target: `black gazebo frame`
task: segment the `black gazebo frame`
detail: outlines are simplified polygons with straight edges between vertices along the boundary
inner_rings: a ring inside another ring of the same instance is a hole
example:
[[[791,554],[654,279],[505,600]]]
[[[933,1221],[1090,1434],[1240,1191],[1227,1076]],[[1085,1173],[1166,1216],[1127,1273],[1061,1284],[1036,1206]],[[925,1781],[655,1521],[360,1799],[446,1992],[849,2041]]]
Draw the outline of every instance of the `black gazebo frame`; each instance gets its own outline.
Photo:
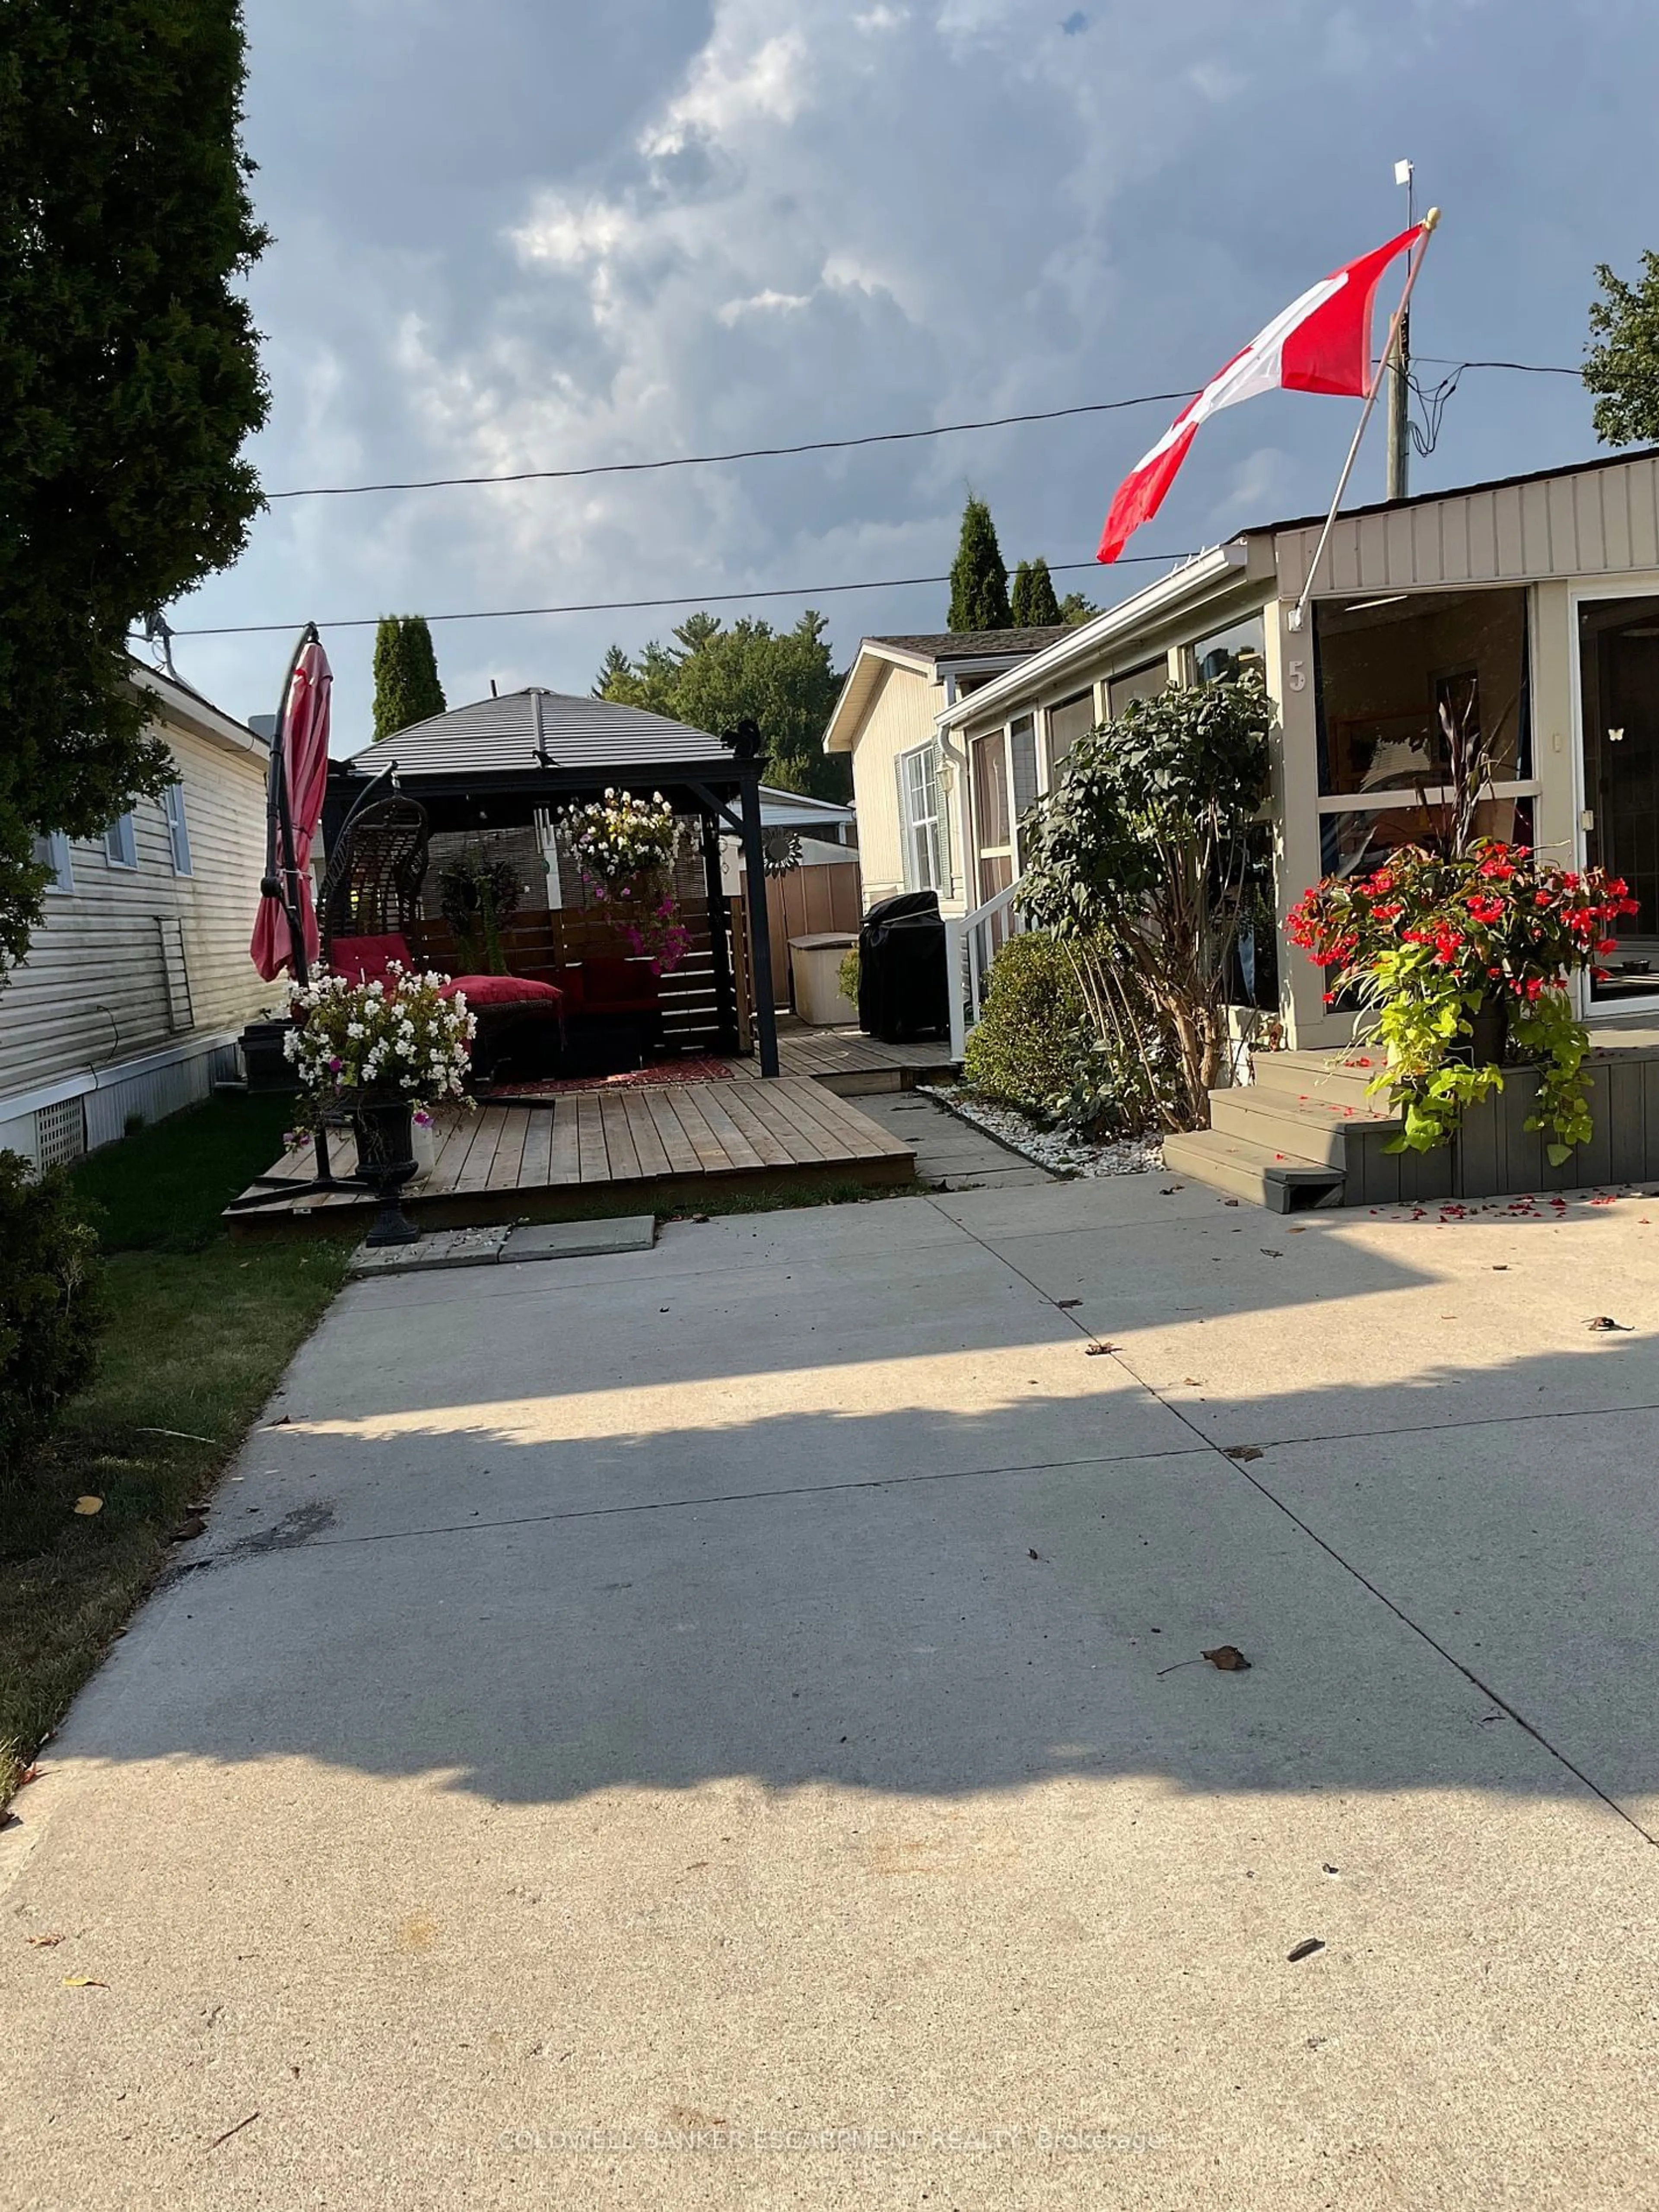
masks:
[[[720,837],[723,827],[740,840],[750,889],[746,907],[750,930],[756,1036],[762,1077],[778,1077],[780,1072],[760,793],[766,749],[757,725],[746,720],[720,737],[721,754],[672,759],[576,761],[553,758],[541,744],[534,748],[535,766],[482,763],[465,768],[400,766],[396,735],[374,746],[374,775],[425,807],[432,831],[474,832],[526,827],[537,813],[601,798],[607,789],[622,787],[661,793],[679,816],[699,818],[721,1048],[736,1054],[739,1039],[737,988],[728,950],[729,903],[721,884]],[[368,769],[346,760],[331,767],[322,825],[325,848],[331,850],[371,779]]]

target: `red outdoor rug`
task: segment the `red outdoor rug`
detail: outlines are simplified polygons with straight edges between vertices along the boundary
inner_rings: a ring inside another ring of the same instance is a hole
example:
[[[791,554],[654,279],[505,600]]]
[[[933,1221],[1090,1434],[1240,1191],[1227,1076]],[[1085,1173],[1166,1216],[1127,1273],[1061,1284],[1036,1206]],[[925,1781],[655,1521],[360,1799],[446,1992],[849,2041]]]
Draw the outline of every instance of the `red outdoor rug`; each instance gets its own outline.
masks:
[[[483,1103],[529,1103],[549,1101],[570,1093],[604,1092],[644,1086],[697,1083],[734,1078],[730,1063],[712,1055],[687,1055],[674,1060],[655,1062],[638,1069],[596,1077],[561,1079],[554,1078],[511,1082],[480,1091],[477,1096]]]

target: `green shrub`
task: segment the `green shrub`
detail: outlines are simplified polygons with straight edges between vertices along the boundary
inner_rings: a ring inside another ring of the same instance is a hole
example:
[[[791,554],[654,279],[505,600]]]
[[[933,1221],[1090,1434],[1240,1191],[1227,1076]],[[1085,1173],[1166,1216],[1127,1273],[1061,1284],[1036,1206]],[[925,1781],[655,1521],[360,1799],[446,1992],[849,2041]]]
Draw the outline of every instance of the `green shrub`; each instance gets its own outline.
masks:
[[[46,1433],[62,1403],[89,1379],[102,1318],[102,1272],[97,1237],[67,1176],[55,1171],[33,1181],[27,1163],[14,1152],[0,1152],[0,1480],[16,1475],[27,1452]]]
[[[855,944],[844,955],[838,967],[838,982],[842,994],[856,1006],[858,1001],[860,970],[859,949]]]
[[[1009,938],[994,958],[981,1018],[967,1039],[963,1068],[968,1082],[988,1097],[1051,1120],[1071,1088],[1075,1070],[1092,1042],[1087,1009],[1069,951],[1048,932],[1031,931]]]

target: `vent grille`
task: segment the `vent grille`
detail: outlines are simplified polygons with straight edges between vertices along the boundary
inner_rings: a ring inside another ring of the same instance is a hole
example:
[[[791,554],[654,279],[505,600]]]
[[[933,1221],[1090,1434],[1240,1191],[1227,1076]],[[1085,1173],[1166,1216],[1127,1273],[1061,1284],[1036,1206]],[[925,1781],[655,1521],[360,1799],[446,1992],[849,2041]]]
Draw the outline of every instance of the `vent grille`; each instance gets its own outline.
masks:
[[[82,1156],[87,1149],[83,1099],[76,1097],[37,1110],[35,1115],[36,1161],[41,1173]]]

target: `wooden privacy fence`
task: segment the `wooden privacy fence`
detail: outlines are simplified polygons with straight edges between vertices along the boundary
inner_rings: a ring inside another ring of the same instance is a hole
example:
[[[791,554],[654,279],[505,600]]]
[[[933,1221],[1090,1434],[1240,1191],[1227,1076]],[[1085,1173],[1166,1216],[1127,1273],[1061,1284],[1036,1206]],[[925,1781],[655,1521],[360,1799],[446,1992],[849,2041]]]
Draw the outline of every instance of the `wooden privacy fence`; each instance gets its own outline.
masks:
[[[499,934],[506,967],[510,974],[557,985],[566,967],[591,957],[629,957],[629,948],[612,924],[590,908],[524,908],[501,923]],[[678,968],[659,978],[665,1040],[684,1048],[714,1051],[722,1048],[714,945],[708,900],[683,898],[678,902],[679,921],[691,936],[690,950]],[[738,1051],[746,1054],[751,1048],[752,994],[744,901],[732,898],[725,948],[736,987]],[[442,919],[416,921],[407,932],[412,952],[422,961],[450,973],[465,972],[473,965]]]
[[[791,938],[842,932],[856,936],[862,919],[861,878],[857,860],[850,860],[845,864],[797,866],[782,875],[767,878],[766,885],[775,994],[779,1005],[793,1003],[792,964],[788,947]],[[743,879],[746,894],[748,887],[746,870]]]

